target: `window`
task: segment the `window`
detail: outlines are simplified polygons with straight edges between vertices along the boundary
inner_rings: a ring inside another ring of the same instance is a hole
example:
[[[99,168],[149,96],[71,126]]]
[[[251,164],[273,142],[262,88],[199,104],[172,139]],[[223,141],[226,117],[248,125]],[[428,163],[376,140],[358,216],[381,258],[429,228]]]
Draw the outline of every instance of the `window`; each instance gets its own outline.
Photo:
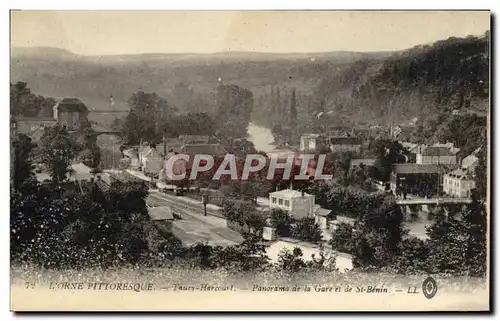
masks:
[[[278,199],[279,205],[283,205],[283,199],[279,199],[279,201]]]
[[[289,208],[290,204],[289,200],[285,200],[285,201],[284,203],[287,208],[288,206]]]
[[[272,203],[275,204],[276,204],[276,197],[272,197]]]

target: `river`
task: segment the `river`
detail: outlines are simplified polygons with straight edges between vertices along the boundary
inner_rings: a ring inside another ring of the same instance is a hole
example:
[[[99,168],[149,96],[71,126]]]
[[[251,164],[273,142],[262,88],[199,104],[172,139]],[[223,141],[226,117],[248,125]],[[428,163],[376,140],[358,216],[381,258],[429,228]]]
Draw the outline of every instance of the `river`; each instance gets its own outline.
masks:
[[[273,146],[274,137],[270,129],[250,123],[248,127],[248,140],[252,142],[257,150],[266,152],[270,152],[276,149],[274,145]]]

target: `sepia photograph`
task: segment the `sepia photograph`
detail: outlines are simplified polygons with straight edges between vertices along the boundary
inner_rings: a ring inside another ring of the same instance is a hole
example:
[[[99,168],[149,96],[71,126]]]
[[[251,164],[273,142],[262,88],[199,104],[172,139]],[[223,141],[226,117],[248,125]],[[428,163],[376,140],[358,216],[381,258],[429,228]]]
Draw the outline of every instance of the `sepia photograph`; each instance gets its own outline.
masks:
[[[16,312],[61,311],[237,311],[317,311],[340,312],[383,311],[490,311],[490,210],[491,170],[490,93],[491,12],[487,10],[465,11],[348,11],[337,10],[143,11],[82,11],[10,10],[10,310]]]

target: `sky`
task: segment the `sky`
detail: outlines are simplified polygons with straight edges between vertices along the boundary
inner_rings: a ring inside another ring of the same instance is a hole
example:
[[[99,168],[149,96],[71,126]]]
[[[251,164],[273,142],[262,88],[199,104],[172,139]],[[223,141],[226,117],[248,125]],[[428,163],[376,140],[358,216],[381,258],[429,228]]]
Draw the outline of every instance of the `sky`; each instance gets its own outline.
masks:
[[[34,46],[57,47],[82,55],[132,54],[141,53],[209,53],[225,51],[247,51],[285,53],[340,51],[384,51],[405,49],[421,44],[426,44],[453,36],[481,35],[490,28],[490,11],[356,11],[152,11],[11,11],[11,46]]]

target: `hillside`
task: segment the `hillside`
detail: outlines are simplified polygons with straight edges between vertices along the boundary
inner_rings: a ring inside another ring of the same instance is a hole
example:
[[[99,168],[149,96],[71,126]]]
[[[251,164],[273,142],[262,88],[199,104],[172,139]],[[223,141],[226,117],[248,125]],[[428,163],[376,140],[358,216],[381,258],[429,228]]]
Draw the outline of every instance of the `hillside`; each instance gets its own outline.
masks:
[[[396,53],[381,63],[380,61],[359,60],[338,74],[323,79],[315,89],[315,108],[319,110],[334,110],[341,114],[349,113],[386,121],[407,121],[414,117],[424,118],[426,115],[456,110],[486,113],[488,109],[489,87],[489,33],[481,37],[451,38],[430,45],[418,46],[402,52]]]
[[[223,84],[234,84],[252,91],[254,97],[253,122],[270,127],[277,121],[270,117],[275,112],[278,123],[287,118],[287,108],[292,90],[296,88],[299,119],[309,123],[319,111],[330,111],[333,118],[330,122],[361,121],[375,123],[405,122],[415,117],[424,118],[428,115],[456,110],[484,113],[488,112],[489,76],[488,33],[481,37],[451,38],[427,45],[418,46],[401,52],[364,53],[348,52],[278,54],[245,52],[226,52],[210,54],[149,54],[102,56],[81,56],[56,48],[12,48],[11,63],[11,82],[26,81],[33,92],[46,97],[78,97],[95,110],[112,109],[127,110],[126,101],[136,91],[155,92],[182,111],[212,111],[216,110],[214,93],[221,77]],[[116,118],[120,114],[110,114],[100,118]],[[110,105],[109,96],[114,97],[115,105]],[[281,97],[274,97],[281,88]]]
[[[211,92],[217,86],[219,77],[226,83],[236,84],[256,92],[267,86],[286,83],[309,89],[335,65],[349,63],[368,56],[387,56],[389,53],[376,53],[370,54],[351,52],[316,53],[308,54],[273,54],[263,53],[229,52],[210,54],[150,54],[103,56],[81,56],[54,48],[13,48],[11,58],[11,82],[25,81],[33,91],[42,95],[52,97],[72,96],[93,100],[107,99],[111,94],[117,103],[123,103],[135,92],[139,90],[155,92],[163,96],[168,96],[174,87],[181,82],[187,82],[201,94]]]

